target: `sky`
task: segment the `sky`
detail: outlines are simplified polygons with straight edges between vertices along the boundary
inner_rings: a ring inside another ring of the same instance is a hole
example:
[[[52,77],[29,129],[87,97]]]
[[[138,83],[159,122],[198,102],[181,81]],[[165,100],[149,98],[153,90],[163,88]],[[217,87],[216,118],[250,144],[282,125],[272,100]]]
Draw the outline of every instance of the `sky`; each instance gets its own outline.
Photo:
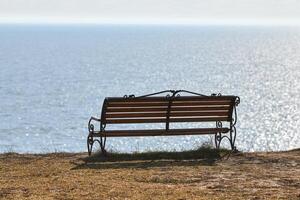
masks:
[[[0,23],[91,23],[136,24],[242,24],[268,24],[272,25],[275,24],[300,25],[300,0],[0,0]]]

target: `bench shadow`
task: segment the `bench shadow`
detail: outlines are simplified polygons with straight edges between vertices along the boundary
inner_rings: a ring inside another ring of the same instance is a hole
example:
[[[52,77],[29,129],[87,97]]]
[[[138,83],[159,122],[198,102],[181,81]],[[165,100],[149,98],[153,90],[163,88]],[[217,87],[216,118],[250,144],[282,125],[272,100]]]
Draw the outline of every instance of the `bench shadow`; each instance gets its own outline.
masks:
[[[177,152],[156,152],[134,153],[109,153],[105,156],[100,153],[96,153],[89,157],[81,158],[72,164],[76,165],[72,168],[73,170],[80,169],[122,169],[129,168],[144,169],[158,167],[163,167],[186,166],[206,165],[210,166],[215,165],[215,162],[219,160],[222,154],[226,154],[227,150],[219,150],[207,148],[199,148],[201,149],[187,151]]]

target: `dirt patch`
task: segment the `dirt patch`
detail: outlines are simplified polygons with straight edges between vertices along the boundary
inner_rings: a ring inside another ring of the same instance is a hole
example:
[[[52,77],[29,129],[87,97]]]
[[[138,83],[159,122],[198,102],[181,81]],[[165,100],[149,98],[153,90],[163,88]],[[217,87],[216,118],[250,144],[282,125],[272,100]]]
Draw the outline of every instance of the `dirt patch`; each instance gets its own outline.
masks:
[[[94,157],[88,159],[86,154],[46,154],[42,155],[0,154],[0,199],[226,199],[300,199],[300,149],[286,152],[256,153],[243,153],[232,155],[226,160],[215,159],[211,157],[187,156],[183,153],[178,157],[170,154],[148,155],[147,159],[141,155],[134,157],[118,155],[112,155],[108,158]]]

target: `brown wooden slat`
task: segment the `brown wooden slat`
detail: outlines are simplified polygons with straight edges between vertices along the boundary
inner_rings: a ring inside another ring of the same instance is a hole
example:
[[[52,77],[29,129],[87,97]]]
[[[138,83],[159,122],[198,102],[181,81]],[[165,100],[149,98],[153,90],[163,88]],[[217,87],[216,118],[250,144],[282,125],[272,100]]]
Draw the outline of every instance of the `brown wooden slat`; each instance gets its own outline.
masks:
[[[136,98],[130,98],[114,97],[107,97],[106,99],[110,102],[117,102],[132,101],[140,102],[149,101],[164,101],[168,98],[162,96],[158,96],[156,97],[152,97]]]
[[[108,100],[109,103],[140,103],[155,102],[166,102],[170,101],[166,98],[154,99],[150,99],[151,98],[147,99],[131,99],[115,100]]]
[[[217,111],[222,110],[227,111],[229,110],[229,106],[218,106],[212,105],[214,106],[201,106],[193,107],[195,106],[190,107],[192,106],[184,107],[172,107],[171,105],[171,112],[176,111],[197,111],[212,110]]]
[[[172,100],[172,103],[179,103],[183,104],[188,103],[205,102],[232,102],[231,100],[221,99],[212,99],[208,100]]]
[[[215,111],[211,112],[170,112],[170,117],[181,116],[228,116],[228,111]]]
[[[137,118],[142,117],[140,118],[151,117],[167,117],[167,112],[158,112],[154,113],[118,113],[106,114],[105,118]],[[175,116],[228,116],[228,112],[227,111],[219,112],[214,111],[212,112],[172,112],[170,113],[170,117]]]
[[[141,118],[150,117],[166,117],[166,114],[168,113],[164,112],[155,113],[151,112],[153,113],[118,113],[106,114],[106,118],[134,118],[143,117]]]
[[[150,108],[152,107],[147,107],[145,108],[107,108],[106,112],[133,112],[147,112],[162,111],[167,111],[167,107],[156,107],[152,108],[154,107]]]
[[[230,100],[170,100],[172,101],[167,100],[163,100],[161,101],[124,101],[112,102],[108,102],[108,105],[112,105],[111,106],[115,105],[119,105],[130,104],[130,105],[135,104],[142,105],[146,105],[150,104],[150,105],[154,104],[161,105],[167,104],[170,102],[173,104],[198,104],[202,103],[202,104],[206,105],[205,102],[214,102],[225,103],[229,104],[229,103],[234,101]]]
[[[230,105],[231,101],[194,101],[196,102],[188,101],[183,101],[181,102],[172,102],[172,107],[177,106],[190,106],[205,105]]]
[[[131,123],[164,123],[166,122],[166,118],[142,118],[144,119],[139,118],[137,119],[105,119],[105,123],[110,124],[114,124]],[[200,122],[219,121],[229,121],[229,118],[224,116],[219,116],[221,117],[204,117],[184,118],[171,118],[170,117],[169,122]]]
[[[186,117],[181,117],[179,118],[180,117],[173,118],[175,117],[170,117],[169,121],[172,122],[201,122],[218,121],[227,121],[230,119],[226,116],[219,116],[217,117],[192,117],[194,118]]]
[[[107,108],[106,112],[108,113],[113,112],[148,112],[163,111],[167,111],[167,107],[156,107],[134,108],[121,108],[115,107],[117,108]],[[211,106],[185,107],[171,107],[171,111],[196,111],[209,110],[222,111],[220,110],[228,111],[230,107],[229,106]]]
[[[164,117],[162,118],[146,118],[140,119],[142,118],[136,119],[109,119],[109,118],[104,121],[108,124],[115,124],[132,123],[164,123],[166,122],[166,118]]]
[[[166,97],[162,96],[159,96],[155,97],[150,97],[136,98],[132,98],[114,97],[106,97],[107,101],[112,102],[128,102],[133,101],[137,102],[158,101],[168,101],[168,99]],[[182,101],[189,100],[231,100],[235,99],[235,96],[209,96],[205,97],[197,96],[179,96],[181,97],[176,97],[171,100],[174,100],[179,101],[184,100]]]
[[[143,102],[145,103],[139,102],[131,102],[129,103],[110,103],[106,106],[109,108],[114,107],[164,107],[168,106],[169,102]],[[209,105],[218,105],[222,106],[226,105],[230,105],[231,101],[201,101],[197,102],[172,102],[171,107],[175,106],[179,107],[190,106]]]
[[[201,100],[171,100],[170,101],[166,99],[167,100],[157,101],[126,101],[110,102],[109,100],[108,104],[110,105],[121,104],[146,104],[144,105],[150,104],[154,104],[169,103],[171,101],[171,102],[177,104],[175,103],[182,104],[191,103],[204,102],[202,103],[209,102],[224,102],[228,103],[232,102],[232,100],[220,99]]]
[[[185,135],[193,135],[210,134],[214,134],[220,132],[225,133],[229,132],[229,128],[193,128],[191,129],[171,129],[167,131],[163,129],[145,130],[108,130],[104,132],[97,132],[98,136],[102,136],[104,135],[107,137],[115,137],[142,136],[166,136]]]
[[[167,101],[165,102],[112,102],[108,103],[107,107],[155,107],[164,106],[168,106],[168,102]]]
[[[213,96],[207,97],[195,97],[187,96],[183,96],[181,97],[177,97],[172,99],[172,101],[207,101],[224,100],[229,100],[231,101],[236,98],[233,96],[221,96],[217,97]]]

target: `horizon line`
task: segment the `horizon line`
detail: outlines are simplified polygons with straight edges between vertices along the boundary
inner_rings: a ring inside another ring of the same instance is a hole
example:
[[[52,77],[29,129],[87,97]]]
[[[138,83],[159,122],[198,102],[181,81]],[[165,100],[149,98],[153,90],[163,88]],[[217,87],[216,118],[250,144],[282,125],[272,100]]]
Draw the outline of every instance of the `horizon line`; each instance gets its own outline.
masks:
[[[234,19],[225,19],[221,20],[217,19],[203,19],[199,20],[195,19],[162,19],[164,20],[158,19],[144,19],[140,20],[132,19],[127,19],[123,20],[117,19],[78,19],[74,20],[70,19],[58,19],[52,20],[54,19],[28,20],[30,19],[24,20],[20,20],[18,19],[12,20],[0,18],[0,24],[23,25],[176,25],[185,26],[183,25],[190,26],[300,26],[300,20],[294,19],[288,19],[284,20],[280,19],[264,19],[260,20],[256,19],[242,19],[238,20]]]

